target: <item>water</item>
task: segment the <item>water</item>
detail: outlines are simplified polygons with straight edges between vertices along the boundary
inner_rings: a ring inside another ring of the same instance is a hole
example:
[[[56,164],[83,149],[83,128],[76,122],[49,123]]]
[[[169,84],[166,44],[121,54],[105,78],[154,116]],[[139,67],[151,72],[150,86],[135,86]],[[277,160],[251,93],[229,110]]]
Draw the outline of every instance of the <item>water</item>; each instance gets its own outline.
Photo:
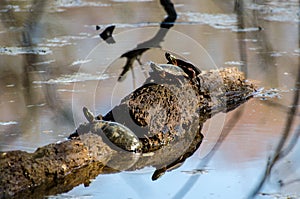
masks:
[[[244,198],[251,192],[263,173],[268,158],[273,152],[284,129],[293,98],[298,69],[299,50],[298,41],[298,1],[265,1],[245,4],[244,19],[244,30],[239,25],[239,21],[233,10],[233,1],[179,1],[174,1],[178,16],[176,23],[167,33],[161,45],[163,49],[152,49],[141,56],[141,62],[154,61],[160,63],[165,62],[162,50],[170,50],[186,58],[204,70],[219,67],[228,67],[235,66],[246,72],[249,79],[254,79],[265,90],[264,95],[259,95],[229,114],[218,114],[206,123],[202,132],[205,136],[204,142],[196,153],[179,168],[166,174],[154,183],[150,179],[154,168],[146,168],[140,171],[101,175],[94,179],[88,187],[81,185],[68,192],[50,197],[57,198],[183,198]],[[136,47],[140,43],[149,39],[157,32],[159,23],[163,20],[165,13],[157,1],[85,1],[81,1],[58,1],[48,4],[32,32],[35,48],[20,48],[22,24],[28,24],[27,17],[30,1],[11,2],[0,9],[3,14],[10,7],[15,13],[15,20],[11,21],[4,17],[0,26],[0,113],[0,151],[21,150],[32,152],[38,147],[65,139],[84,119],[81,110],[83,104],[95,109],[94,112],[104,114],[146,79],[143,71],[139,66],[134,69],[136,80],[132,82],[132,75],[130,71],[124,83],[115,83],[125,63],[125,59],[117,59],[121,54]],[[268,182],[258,197],[269,198],[299,197],[299,182],[294,180],[300,177],[299,162],[296,158],[300,147],[297,145],[290,155],[276,165]],[[206,166],[198,166],[215,144],[223,128],[232,128],[228,136]],[[110,24],[116,24],[114,35],[115,44],[108,44],[102,41],[98,35]],[[298,112],[291,130],[293,133],[300,122]],[[23,64],[30,61],[32,67],[25,74]],[[189,173],[196,169],[202,169],[208,172]],[[238,110],[242,113],[239,119],[234,118]],[[227,122],[232,118],[237,124]],[[27,89],[22,86],[26,83],[30,85]],[[96,31],[96,25],[101,26],[100,30]],[[282,180],[285,184],[280,186]]]

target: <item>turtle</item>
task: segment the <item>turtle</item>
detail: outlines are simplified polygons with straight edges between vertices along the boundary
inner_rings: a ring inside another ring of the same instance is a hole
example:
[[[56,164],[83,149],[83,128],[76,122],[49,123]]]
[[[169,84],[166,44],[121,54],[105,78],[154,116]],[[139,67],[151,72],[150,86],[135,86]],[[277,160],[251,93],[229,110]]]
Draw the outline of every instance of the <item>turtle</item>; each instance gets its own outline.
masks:
[[[137,136],[127,127],[119,123],[115,122],[108,121],[102,120],[102,116],[97,116],[97,120],[91,111],[87,108],[83,106],[83,112],[85,116],[89,123],[94,125],[92,131],[92,132],[96,132],[98,133],[100,128],[100,134],[101,136],[105,135],[104,140],[107,138],[114,146],[111,147],[116,148],[120,148],[126,151],[133,152],[140,152],[142,148],[142,144]]]
[[[201,70],[193,65],[193,64],[177,58],[173,55],[167,52],[166,51],[165,56],[168,61],[167,65],[168,64],[172,64],[177,66],[181,68],[188,76],[188,77],[193,85],[196,85],[199,90],[201,86],[199,77],[201,73]]]
[[[153,62],[150,62],[150,66],[153,71],[156,72],[161,72],[166,73],[164,72],[171,74],[175,76],[181,76],[188,77],[188,75],[179,67],[175,65],[171,64],[157,64]]]
[[[172,64],[175,65],[179,67],[192,79],[197,77],[201,72],[201,70],[196,67],[191,63],[185,61],[177,58],[173,55],[167,52],[166,51],[165,56],[168,61],[167,65],[168,64]]]
[[[150,67],[152,70],[153,75],[152,73],[150,76],[151,77],[150,82],[152,83],[154,82],[159,84],[163,84],[168,83],[166,84],[171,84],[178,85],[176,84],[182,85],[184,79],[189,81],[190,79],[188,75],[179,67],[175,65],[171,64],[157,64],[153,62],[150,62]]]

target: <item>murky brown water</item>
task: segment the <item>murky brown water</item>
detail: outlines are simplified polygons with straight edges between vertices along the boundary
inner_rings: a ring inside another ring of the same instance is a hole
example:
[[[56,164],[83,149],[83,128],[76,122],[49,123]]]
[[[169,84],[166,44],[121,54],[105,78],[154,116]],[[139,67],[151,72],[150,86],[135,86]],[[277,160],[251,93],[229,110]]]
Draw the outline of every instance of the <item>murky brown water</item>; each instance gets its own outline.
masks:
[[[141,171],[98,176],[88,187],[79,186],[68,192],[53,198],[183,198],[245,198],[260,178],[264,170],[268,157],[274,149],[284,129],[294,93],[298,70],[300,51],[298,44],[298,5],[296,0],[280,1],[262,1],[246,4],[243,14],[244,26],[243,30],[238,27],[239,22],[234,11],[233,1],[225,1],[193,0],[189,1],[173,0],[178,14],[178,18],[174,27],[169,30],[162,43],[163,50],[154,49],[144,54],[141,58],[142,63],[149,61],[164,62],[163,49],[175,52],[196,64],[202,69],[236,66],[247,73],[248,78],[257,80],[260,86],[266,89],[276,88],[275,95],[262,96],[252,99],[238,109],[228,114],[219,114],[206,123],[203,131],[205,141],[193,157],[189,158],[183,166],[165,175],[155,183],[150,180],[152,168],[147,168]],[[34,151],[37,147],[65,139],[84,119],[81,110],[83,103],[95,108],[95,112],[104,114],[123,97],[131,91],[134,87],[130,71],[125,82],[115,83],[126,59],[116,59],[123,53],[136,47],[136,45],[154,36],[165,14],[158,1],[116,1],[60,1],[47,5],[36,26],[33,43],[37,45],[29,55],[24,55],[24,48],[20,48],[22,38],[20,28],[22,24],[31,24],[28,15],[29,1],[9,1],[8,5],[1,8],[2,20],[0,27],[0,151],[17,150]],[[297,144],[292,153],[275,167],[267,186],[263,192],[276,194],[259,196],[263,198],[279,198],[287,195],[300,197],[299,182],[287,183],[300,178],[299,163],[296,158],[300,148]],[[214,145],[222,129],[232,127],[233,123],[226,122],[232,119],[237,122],[226,139],[205,168],[198,168],[201,161]],[[116,44],[107,44],[100,39],[98,35],[109,24],[116,24],[114,36]],[[146,77],[140,67],[135,67],[135,86],[141,84]],[[294,132],[300,121],[298,112],[290,131]],[[24,63],[30,61],[31,66],[26,76],[24,70]],[[13,8],[13,16],[4,14],[8,8]],[[240,119],[233,119],[237,111],[241,111]],[[206,169],[207,172],[190,172],[198,169]],[[286,186],[280,187],[279,180],[286,182]],[[98,31],[94,28],[97,24],[102,28]],[[26,82],[30,85],[27,89],[23,86]]]

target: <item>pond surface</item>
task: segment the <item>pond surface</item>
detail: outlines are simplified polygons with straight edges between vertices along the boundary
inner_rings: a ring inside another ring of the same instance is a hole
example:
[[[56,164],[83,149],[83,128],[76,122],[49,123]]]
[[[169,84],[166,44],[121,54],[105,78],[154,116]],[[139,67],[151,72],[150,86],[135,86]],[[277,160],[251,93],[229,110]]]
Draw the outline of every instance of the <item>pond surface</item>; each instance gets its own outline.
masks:
[[[151,179],[154,168],[146,168],[139,171],[100,175],[87,187],[81,185],[68,192],[49,198],[245,198],[254,188],[263,174],[268,158],[273,152],[284,130],[293,100],[299,67],[300,50],[298,44],[299,5],[296,0],[280,1],[256,1],[256,3],[245,2],[242,14],[238,15],[234,11],[233,1],[209,0],[173,0],[178,16],[174,26],[165,34],[160,48],[152,49],[140,57],[143,64],[152,61],[164,63],[163,51],[171,51],[189,60],[204,70],[220,67],[237,67],[244,71],[249,79],[256,80],[259,86],[264,89],[264,95],[258,95],[237,109],[227,114],[218,114],[206,122],[202,131],[205,139],[198,151],[176,170],[167,173],[154,183]],[[46,5],[31,18],[29,17],[30,1],[10,1],[0,9],[2,15],[0,27],[0,151],[19,150],[34,152],[36,148],[47,144],[64,140],[80,123],[85,121],[82,112],[82,105],[87,105],[99,114],[105,114],[125,96],[145,81],[144,70],[135,63],[134,76],[129,71],[124,82],[117,82],[117,78],[125,64],[125,58],[118,59],[123,53],[152,38],[159,29],[159,25],[166,15],[158,1],[144,0],[131,0],[73,1],[61,0]],[[300,147],[298,143],[290,154],[273,167],[270,179],[257,198],[300,198],[300,164],[299,159]],[[222,143],[209,162],[203,166],[202,161],[211,150],[224,129],[230,129],[230,133]],[[115,44],[108,44],[99,37],[99,33],[112,24],[116,25],[114,35]],[[291,138],[300,124],[298,111],[291,126]],[[22,33],[24,23],[28,26],[32,38],[28,40]],[[29,40],[35,47],[21,48]],[[100,25],[100,30],[96,30],[96,25]]]

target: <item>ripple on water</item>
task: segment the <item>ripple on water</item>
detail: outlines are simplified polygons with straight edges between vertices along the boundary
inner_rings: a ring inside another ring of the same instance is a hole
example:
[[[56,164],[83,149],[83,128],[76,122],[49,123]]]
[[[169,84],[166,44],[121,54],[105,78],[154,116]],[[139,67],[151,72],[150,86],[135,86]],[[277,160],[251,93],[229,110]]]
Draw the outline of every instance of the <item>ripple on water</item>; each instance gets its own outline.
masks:
[[[35,81],[32,83],[37,84],[67,84],[71,83],[88,81],[97,80],[102,80],[107,79],[111,76],[107,74],[93,75],[94,74],[81,73],[74,73],[76,74],[68,75],[64,75],[55,79],[51,79],[46,81]]]
[[[72,63],[71,66],[79,65],[87,63],[91,61],[91,59],[87,59],[89,60],[77,60]]]
[[[298,6],[298,1],[296,0],[288,0],[286,1],[274,0],[272,1],[265,1],[264,4],[253,3],[249,4],[248,9],[256,10],[257,11],[262,15],[263,19],[270,21],[285,22],[297,22],[299,21],[298,17],[299,13]]]
[[[51,54],[52,52],[49,48],[45,47],[0,47],[0,55],[12,55],[29,54],[44,55]]]
[[[205,24],[217,29],[229,29],[236,30],[237,19],[235,14],[213,14],[194,12],[186,12],[182,13],[179,13],[179,17],[189,22],[193,22],[198,23]]]
[[[83,33],[78,34],[80,35],[72,35],[66,36],[56,37],[49,39],[45,39],[44,43],[40,43],[39,46],[56,47],[62,47],[70,45],[77,45],[73,41],[85,39],[89,38],[91,35],[87,33],[83,34]]]
[[[15,125],[19,123],[15,121],[14,121],[9,121],[5,122],[0,122],[0,126],[2,126]]]
[[[50,64],[56,61],[54,60],[46,60],[48,61],[44,61],[32,63],[33,66],[44,65]]]
[[[299,49],[295,49],[294,51],[294,55],[299,56],[300,54],[300,47]]]
[[[228,61],[224,63],[227,65],[240,66],[244,65],[244,62],[242,61]]]
[[[80,7],[86,7],[90,6],[99,7],[104,7],[111,6],[111,4],[108,4],[102,3],[98,1],[90,2],[92,1],[72,0],[57,0],[53,2],[51,3],[53,3],[51,7],[53,8],[51,9],[58,12],[62,12],[66,10],[62,9],[55,9],[59,7],[65,8]]]
[[[272,88],[268,89],[261,88],[255,93],[254,97],[259,98],[262,100],[266,100],[272,98],[281,98],[281,93],[284,92],[288,92],[286,91],[280,90],[276,88]]]

